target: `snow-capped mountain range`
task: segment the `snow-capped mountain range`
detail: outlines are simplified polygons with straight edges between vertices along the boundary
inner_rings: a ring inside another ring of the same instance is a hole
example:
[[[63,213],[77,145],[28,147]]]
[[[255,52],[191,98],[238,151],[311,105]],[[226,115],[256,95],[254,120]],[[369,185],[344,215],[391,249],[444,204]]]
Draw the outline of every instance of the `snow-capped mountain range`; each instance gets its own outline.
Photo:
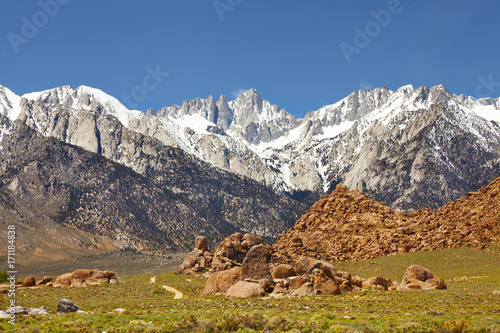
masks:
[[[222,94],[217,101],[211,96],[205,99],[199,98],[155,111],[150,109],[145,113],[135,110],[129,110],[115,98],[97,89],[83,86],[73,89],[68,86],[18,96],[7,88],[0,86],[0,130],[2,134],[9,132],[15,119],[19,119],[46,136],[51,136],[102,155],[142,173],[154,166],[137,164],[134,157],[141,153],[141,142],[129,142],[120,132],[120,125],[132,131],[155,138],[167,146],[176,146],[188,153],[219,168],[249,177],[270,187],[279,193],[311,192],[320,195],[325,193],[334,185],[341,182],[350,187],[359,188],[394,208],[412,209],[424,206],[435,207],[457,198],[465,192],[479,188],[500,175],[500,98],[476,99],[468,96],[452,94],[442,85],[429,88],[424,86],[415,89],[411,84],[393,91],[385,87],[355,91],[342,100],[306,114],[303,119],[299,119],[262,98],[255,89],[244,91],[235,100],[229,101]]]

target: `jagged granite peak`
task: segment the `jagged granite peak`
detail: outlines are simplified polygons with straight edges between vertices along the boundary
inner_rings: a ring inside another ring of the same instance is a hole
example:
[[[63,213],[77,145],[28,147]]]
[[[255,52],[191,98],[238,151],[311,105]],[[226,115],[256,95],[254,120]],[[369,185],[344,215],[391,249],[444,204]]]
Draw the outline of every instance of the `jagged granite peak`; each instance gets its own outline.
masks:
[[[431,87],[406,85],[393,91],[385,87],[355,91],[340,101],[308,113],[304,119],[296,119],[284,110],[262,98],[255,89],[246,90],[231,102],[222,94],[216,102],[210,95],[207,99],[199,98],[145,114],[128,110],[120,103],[98,90],[62,87],[40,93],[25,95],[30,105],[24,119],[46,136],[53,136],[66,142],[78,145],[142,172],[146,166],[135,162],[135,157],[141,146],[127,144],[128,138],[118,133],[117,124],[122,124],[129,130],[158,140],[165,146],[179,147],[186,152],[212,165],[253,179],[272,188],[278,193],[286,192],[305,197],[324,194],[339,181],[361,188],[370,195],[375,195],[373,189],[381,187],[387,195],[381,200],[395,208],[410,209],[441,204],[482,185],[480,178],[473,180],[466,177],[454,167],[459,161],[453,146],[435,145],[430,133],[442,133],[443,140],[456,143],[466,142],[468,159],[475,161],[485,182],[497,173],[498,145],[494,142],[498,139],[500,116],[500,98],[476,98],[452,95],[443,85]],[[424,184],[420,179],[440,179],[435,183],[452,188],[437,198],[413,197],[411,193],[422,191]],[[2,126],[6,133],[13,120],[7,117]],[[464,161],[466,168],[471,163]]]
[[[393,92],[385,87],[380,88],[370,89],[364,89],[355,91],[345,98],[335,104],[324,106],[316,111],[312,111],[306,114],[305,119],[318,119],[323,126],[339,125],[342,121],[352,121],[357,120],[384,104]]]

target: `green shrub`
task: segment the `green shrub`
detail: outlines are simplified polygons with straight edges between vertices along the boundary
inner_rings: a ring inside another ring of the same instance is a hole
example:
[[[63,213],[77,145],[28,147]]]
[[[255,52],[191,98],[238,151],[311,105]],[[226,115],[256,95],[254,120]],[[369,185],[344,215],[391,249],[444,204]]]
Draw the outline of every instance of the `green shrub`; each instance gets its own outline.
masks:
[[[3,283],[9,281],[7,280],[8,276],[7,271],[0,271],[0,283]]]

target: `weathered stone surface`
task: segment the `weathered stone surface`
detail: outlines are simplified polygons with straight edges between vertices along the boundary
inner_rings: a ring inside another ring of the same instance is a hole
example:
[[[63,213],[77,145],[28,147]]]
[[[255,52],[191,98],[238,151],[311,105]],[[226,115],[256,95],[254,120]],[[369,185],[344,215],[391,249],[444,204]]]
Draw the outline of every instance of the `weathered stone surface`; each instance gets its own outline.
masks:
[[[71,300],[67,299],[60,299],[57,305],[57,312],[69,313],[70,312],[76,312],[81,309],[80,308],[80,307],[73,303]]]
[[[50,276],[46,276],[40,280],[36,283],[37,286],[41,285],[45,285],[53,280],[52,279]]]
[[[415,289],[423,289],[427,290],[432,289],[446,289],[447,287],[444,281],[440,278],[435,276],[427,269],[421,266],[417,265],[411,265],[404,274],[400,289],[406,289],[404,288]]]
[[[295,276],[296,274],[294,270],[292,265],[285,264],[281,264],[273,268],[271,273],[273,279],[285,279],[292,276]]]
[[[23,287],[29,287],[34,286],[36,285],[36,281],[34,276],[27,276],[24,281],[23,283]]]
[[[313,296],[314,294],[314,289],[312,283],[307,282],[303,284],[298,288],[292,292],[292,295],[295,296]]]
[[[228,289],[226,295],[228,297],[240,298],[253,297],[257,297],[262,296],[266,293],[264,289],[260,284],[252,282],[243,281],[239,281]]]
[[[270,252],[266,246],[262,244],[254,246],[249,250],[244,259],[241,268],[241,280],[247,279],[247,278],[255,280],[266,279],[270,281],[273,279],[269,269]]]
[[[299,288],[301,286],[308,281],[308,279],[302,276],[296,276],[298,277],[290,278],[289,281],[289,286],[290,290],[294,290]]]
[[[211,275],[208,279],[202,294],[205,295],[214,294],[220,292],[224,293],[234,284],[240,280],[241,269],[240,267],[236,267],[231,269],[223,271],[216,272]]]
[[[366,289],[388,290],[388,283],[386,279],[382,277],[376,276],[378,277],[372,277],[362,282],[362,287]]]
[[[54,286],[62,287],[66,287],[70,286],[75,287],[85,287],[94,284],[109,283],[110,279],[114,277],[114,273],[108,270],[104,271],[101,271],[97,269],[92,270],[84,269],[78,269],[70,273],[66,273],[58,276],[55,281]]]
[[[313,274],[310,279],[312,284],[313,284],[314,294],[317,295],[342,294],[338,284],[331,280],[332,279],[327,278],[323,271],[319,269],[314,269]]]
[[[304,256],[300,256],[294,264],[294,269],[298,275],[310,274],[314,269],[318,269],[322,270],[327,277],[333,280],[337,273],[337,272],[331,264],[324,261],[318,260],[308,257]]]
[[[249,249],[256,245],[263,244],[264,244],[262,237],[257,236],[247,233],[243,235],[243,243],[244,241],[246,245],[248,249]]]
[[[195,250],[199,250],[203,253],[208,250],[208,247],[206,238],[203,236],[197,236],[195,240]]]
[[[56,277],[56,279],[55,284],[59,286],[70,286],[71,282],[72,273],[66,273]]]
[[[477,207],[497,207],[500,203],[500,197],[496,195],[500,190],[500,178],[498,178],[480,191],[470,193],[436,210],[422,209],[409,214],[404,214],[369,198],[361,191],[356,189],[350,190],[341,184],[330,194],[313,204],[307,213],[302,216],[288,232],[279,236],[277,241],[273,246],[273,262],[294,263],[297,274],[303,274],[313,259],[301,260],[301,255],[324,260],[351,260],[355,261],[401,253],[421,251],[463,246],[483,247],[491,243],[500,241],[500,226],[495,210],[482,209],[478,210]],[[330,230],[336,232],[324,232]]]
[[[32,315],[36,316],[47,315],[49,314],[48,309],[44,306],[40,307],[42,308],[34,308],[30,309],[29,314]]]
[[[402,284],[408,284],[414,280],[422,281],[424,282],[428,280],[429,279],[433,278],[433,274],[427,269],[419,265],[411,265],[406,271],[403,276]]]

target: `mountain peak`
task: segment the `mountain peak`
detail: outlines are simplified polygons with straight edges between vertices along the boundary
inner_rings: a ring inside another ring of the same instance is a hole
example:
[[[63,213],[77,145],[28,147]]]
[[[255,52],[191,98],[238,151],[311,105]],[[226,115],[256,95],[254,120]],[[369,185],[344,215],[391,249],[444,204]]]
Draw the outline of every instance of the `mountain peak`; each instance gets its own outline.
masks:
[[[259,98],[262,98],[258,92],[255,88],[251,88],[247,90],[241,92],[237,98],[238,99],[242,97],[245,98],[251,97],[255,96]]]
[[[409,93],[413,93],[415,90],[413,85],[411,84],[407,84],[407,85],[399,87],[396,91],[398,93],[405,93],[403,94]]]

